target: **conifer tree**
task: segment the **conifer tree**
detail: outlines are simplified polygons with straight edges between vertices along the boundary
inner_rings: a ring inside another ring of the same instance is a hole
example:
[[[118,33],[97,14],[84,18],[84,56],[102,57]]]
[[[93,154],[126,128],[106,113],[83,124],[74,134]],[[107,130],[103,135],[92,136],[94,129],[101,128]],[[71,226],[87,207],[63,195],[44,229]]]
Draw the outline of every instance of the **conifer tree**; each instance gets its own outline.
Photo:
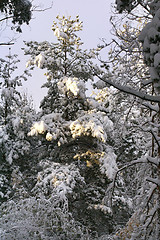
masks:
[[[22,85],[22,80],[26,80],[29,74],[27,70],[21,76],[16,76],[16,71],[19,60],[17,60],[17,56],[9,54],[5,59],[0,59],[1,65],[0,73],[1,87],[0,91],[1,93],[1,99],[0,110],[1,114],[0,123],[0,157],[1,167],[0,171],[1,177],[1,201],[6,200],[13,192],[15,177],[12,177],[13,170],[17,172],[20,167],[23,172],[25,163],[27,165],[25,157],[29,152],[30,148],[30,144],[28,140],[27,133],[30,125],[33,119],[30,114],[31,114],[30,109],[26,109],[27,106],[17,88]],[[28,119],[25,118],[28,113]]]
[[[93,59],[97,56],[100,49],[93,49],[88,51],[81,48],[82,43],[80,38],[77,35],[78,31],[82,30],[82,23],[77,15],[75,21],[70,18],[57,16],[58,23],[54,22],[53,27],[54,34],[59,42],[55,43],[41,42],[43,43],[31,42],[25,43],[29,48],[25,50],[25,54],[32,55],[26,65],[32,69],[35,66],[46,69],[47,82],[43,86],[48,87],[48,94],[41,103],[42,112],[41,112],[39,122],[34,123],[28,136],[38,136],[42,145],[45,149],[45,157],[43,154],[40,163],[44,170],[39,173],[40,182],[37,186],[43,186],[43,190],[47,188],[46,181],[48,177],[53,183],[53,190],[48,190],[52,195],[52,192],[61,188],[62,184],[66,184],[63,177],[60,181],[58,170],[63,175],[64,169],[74,168],[84,180],[82,185],[76,182],[70,194],[62,187],[62,193],[66,192],[65,201],[67,201],[68,211],[71,211],[73,218],[81,223],[95,233],[100,234],[104,231],[108,232],[113,230],[110,209],[105,207],[102,201],[105,194],[105,189],[107,185],[112,178],[116,169],[116,157],[112,148],[106,140],[113,128],[113,124],[100,104],[93,98],[86,96],[87,81],[94,79],[95,72],[100,72],[99,68],[93,63]],[[101,220],[102,224],[97,221],[97,214]],[[81,206],[81,214],[79,211],[77,205]],[[57,174],[53,169],[57,165]],[[51,177],[50,171],[54,172]],[[74,172],[73,176],[75,182]]]

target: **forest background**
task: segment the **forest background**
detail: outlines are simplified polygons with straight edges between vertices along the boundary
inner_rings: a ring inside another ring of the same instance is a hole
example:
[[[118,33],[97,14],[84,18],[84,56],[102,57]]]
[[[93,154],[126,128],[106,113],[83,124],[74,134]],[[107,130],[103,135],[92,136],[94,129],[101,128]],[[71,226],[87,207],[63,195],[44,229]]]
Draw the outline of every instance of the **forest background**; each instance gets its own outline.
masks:
[[[0,2],[1,20],[1,41],[2,55],[0,59],[0,92],[1,96],[0,111],[0,199],[1,203],[0,234],[1,239],[141,239],[158,240],[160,236],[160,136],[159,126],[160,56],[159,50],[160,30],[160,3],[156,0],[143,1],[139,0],[118,0],[113,3],[110,16],[111,36],[110,40],[103,35],[93,47],[90,43],[95,44],[88,38],[96,39],[95,35],[104,33],[101,29],[102,25],[98,20],[104,21],[99,17],[92,21],[92,31],[84,30],[87,44],[83,44],[83,20],[78,13],[74,16],[62,13],[54,16],[51,32],[54,40],[46,39],[48,33],[43,34],[40,22],[36,26],[34,39],[28,39],[24,34],[28,31],[24,24],[30,25],[32,17],[38,12],[45,20],[48,12],[52,12],[54,8],[54,3],[47,8],[37,5],[36,1],[21,0],[11,1],[6,0]],[[35,88],[37,92],[43,75],[42,87],[47,89],[41,100],[39,109],[34,107],[34,102],[30,96],[31,90]],[[103,8],[101,4],[95,5],[88,1],[85,10],[97,16],[98,7]],[[84,13],[85,22],[89,22],[89,14]],[[27,82],[28,93],[21,91]],[[35,69],[42,73],[34,75]],[[40,26],[40,31],[36,39],[37,31]],[[35,82],[35,86],[28,82]]]

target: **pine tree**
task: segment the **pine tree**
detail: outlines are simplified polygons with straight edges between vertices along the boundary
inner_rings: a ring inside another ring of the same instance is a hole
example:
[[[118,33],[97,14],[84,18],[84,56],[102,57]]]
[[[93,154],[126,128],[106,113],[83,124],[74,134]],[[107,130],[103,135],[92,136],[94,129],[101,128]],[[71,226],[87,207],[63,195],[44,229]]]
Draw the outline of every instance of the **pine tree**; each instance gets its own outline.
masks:
[[[68,207],[68,211],[71,211],[72,216],[76,221],[80,222],[91,231],[95,231],[96,234],[101,235],[103,231],[109,232],[113,230],[110,209],[105,207],[102,201],[105,194],[105,188],[111,180],[116,169],[116,157],[111,146],[107,143],[107,137],[114,127],[112,123],[96,100],[86,95],[87,81],[94,79],[95,72],[100,70],[92,61],[98,54],[99,49],[86,51],[81,49],[81,39],[77,36],[77,32],[83,28],[78,15],[74,21],[70,17],[66,18],[65,16],[61,17],[57,16],[58,23],[54,22],[53,27],[53,31],[59,42],[55,43],[41,42],[43,43],[31,42],[25,44],[29,47],[24,53],[31,56],[30,60],[26,64],[32,68],[36,65],[40,68],[47,69],[46,76],[48,81],[43,85],[48,88],[48,93],[41,104],[42,111],[40,114],[39,122],[34,123],[28,136],[38,136],[41,141],[42,152],[40,165],[44,168],[39,174],[40,183],[36,186],[41,186],[47,192],[46,197],[56,191],[60,191],[62,195],[66,192],[64,197]],[[72,167],[80,174],[83,184],[79,184],[74,175],[72,176],[77,182],[73,187],[72,191],[68,192],[67,175],[63,173]],[[54,183],[50,191],[50,186],[46,184],[46,179],[50,181]],[[57,172],[53,171],[57,165]],[[64,176],[61,181],[60,175]],[[81,209],[80,213],[78,205]],[[97,220],[98,215],[99,221]]]
[[[27,165],[25,157],[29,153],[30,149],[30,144],[28,140],[27,133],[30,125],[33,119],[30,114],[31,114],[30,109],[27,109],[23,99],[19,91],[18,92],[18,87],[22,85],[22,80],[27,80],[27,76],[30,74],[26,70],[21,76],[16,76],[16,71],[19,60],[17,60],[17,56],[9,54],[5,59],[0,59],[1,63],[0,75],[1,83],[1,99],[0,110],[1,114],[0,125],[0,142],[1,148],[0,152],[1,172],[1,201],[5,200],[13,194],[16,183],[16,177],[18,186],[21,178],[22,182],[22,175],[21,177],[17,175],[17,178],[13,172],[19,172],[19,169],[24,170],[24,165]],[[26,118],[28,113],[28,118]]]

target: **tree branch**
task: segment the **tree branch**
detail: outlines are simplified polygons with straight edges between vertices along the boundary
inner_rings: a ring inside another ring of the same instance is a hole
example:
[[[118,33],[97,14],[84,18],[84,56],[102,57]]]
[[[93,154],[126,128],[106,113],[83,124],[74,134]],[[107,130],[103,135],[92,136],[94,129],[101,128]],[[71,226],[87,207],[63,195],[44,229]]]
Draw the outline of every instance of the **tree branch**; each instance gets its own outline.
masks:
[[[0,18],[0,22],[13,18],[13,14],[12,16],[7,16],[1,19]]]
[[[151,200],[154,193],[157,188],[157,186],[155,183],[151,188],[148,196],[146,197],[147,201],[145,205],[148,205],[150,201]]]
[[[0,43],[0,46],[7,45],[13,45],[15,43],[11,42],[7,42],[9,43]]]
[[[123,86],[112,81],[108,79],[105,78],[107,77],[100,77],[100,76],[96,74],[96,75],[99,79],[103,81],[107,84],[109,84],[109,85],[114,87],[119,90],[123,92],[134,96],[146,101],[154,102],[158,102],[159,104],[160,100],[160,96],[154,96],[146,94],[142,92],[136,90],[127,86]]]
[[[159,165],[159,159],[154,158],[150,156],[147,157],[148,162],[149,162],[157,166]]]
[[[129,167],[134,166],[132,165],[143,163],[147,163],[146,159],[140,159],[133,161],[119,169],[117,171],[115,174],[114,179],[113,177],[113,182],[112,182],[107,191],[107,192],[112,189],[110,199],[110,206],[108,207],[112,207],[112,199],[114,191],[116,180],[118,173]]]
[[[155,140],[159,148],[160,146],[160,140],[158,136],[158,139],[154,131],[153,130],[152,128],[150,131],[150,132]]]
[[[142,105],[148,108],[152,111],[156,112],[157,114],[159,112],[159,108],[158,104],[156,105],[152,105],[152,104],[148,102],[144,102],[143,104],[142,102]]]
[[[107,190],[108,193],[111,189],[110,202],[110,206],[108,207],[112,207],[112,200],[115,186],[116,180],[118,173],[122,171],[127,168],[137,164],[146,163],[151,163],[151,161],[148,161],[152,159],[149,157],[146,159],[141,158],[137,160],[131,162],[119,169],[117,171],[115,174],[114,179],[113,177],[113,182],[112,182]],[[147,178],[146,179],[146,180],[151,182],[157,185],[158,186],[160,186],[160,183],[158,179],[154,179],[149,177]],[[155,163],[153,162],[152,162],[153,164]]]
[[[42,9],[36,9],[40,6],[33,6],[31,11],[38,12],[43,12],[52,8],[53,6],[53,1],[52,1],[50,6]]]
[[[155,179],[150,177],[147,177],[146,180],[147,181],[157,185],[158,186],[160,186],[160,180],[159,179]]]
[[[152,211],[152,213],[149,219],[146,223],[145,225],[146,229],[147,229],[152,222],[155,215],[157,211],[158,207],[157,204]]]

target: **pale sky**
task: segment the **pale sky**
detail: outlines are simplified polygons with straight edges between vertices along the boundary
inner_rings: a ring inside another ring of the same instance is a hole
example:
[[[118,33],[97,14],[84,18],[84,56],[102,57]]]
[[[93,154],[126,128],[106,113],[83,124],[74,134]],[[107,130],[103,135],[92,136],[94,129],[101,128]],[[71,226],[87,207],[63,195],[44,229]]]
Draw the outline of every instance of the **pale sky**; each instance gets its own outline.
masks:
[[[46,10],[48,11],[34,13],[33,18],[30,22],[29,26],[23,26],[23,33],[19,37],[14,45],[11,50],[13,55],[15,53],[19,55],[21,62],[18,70],[23,72],[28,56],[27,57],[23,55],[23,51],[20,49],[24,46],[23,44],[23,40],[28,41],[36,41],[40,42],[45,40],[51,42],[56,42],[56,37],[55,39],[52,29],[51,31],[53,20],[56,20],[57,15],[63,15],[75,17],[76,15],[80,15],[80,20],[83,21],[83,30],[80,34],[81,39],[84,43],[84,49],[96,48],[99,43],[101,43],[100,39],[105,38],[109,42],[111,39],[110,29],[111,31],[111,25],[109,21],[111,14],[111,4],[116,0],[53,0],[53,3],[52,9]],[[38,108],[39,104],[47,90],[41,89],[41,86],[45,81],[44,71],[37,69],[32,72],[32,77],[24,84],[24,89],[27,89],[28,94],[32,96],[35,103],[36,108]],[[51,6],[52,0],[48,0],[44,1],[40,0],[33,0],[37,5],[41,5],[41,8]],[[0,58],[8,54],[8,47],[4,46],[0,48]],[[2,37],[9,37],[9,30],[5,30]]]

